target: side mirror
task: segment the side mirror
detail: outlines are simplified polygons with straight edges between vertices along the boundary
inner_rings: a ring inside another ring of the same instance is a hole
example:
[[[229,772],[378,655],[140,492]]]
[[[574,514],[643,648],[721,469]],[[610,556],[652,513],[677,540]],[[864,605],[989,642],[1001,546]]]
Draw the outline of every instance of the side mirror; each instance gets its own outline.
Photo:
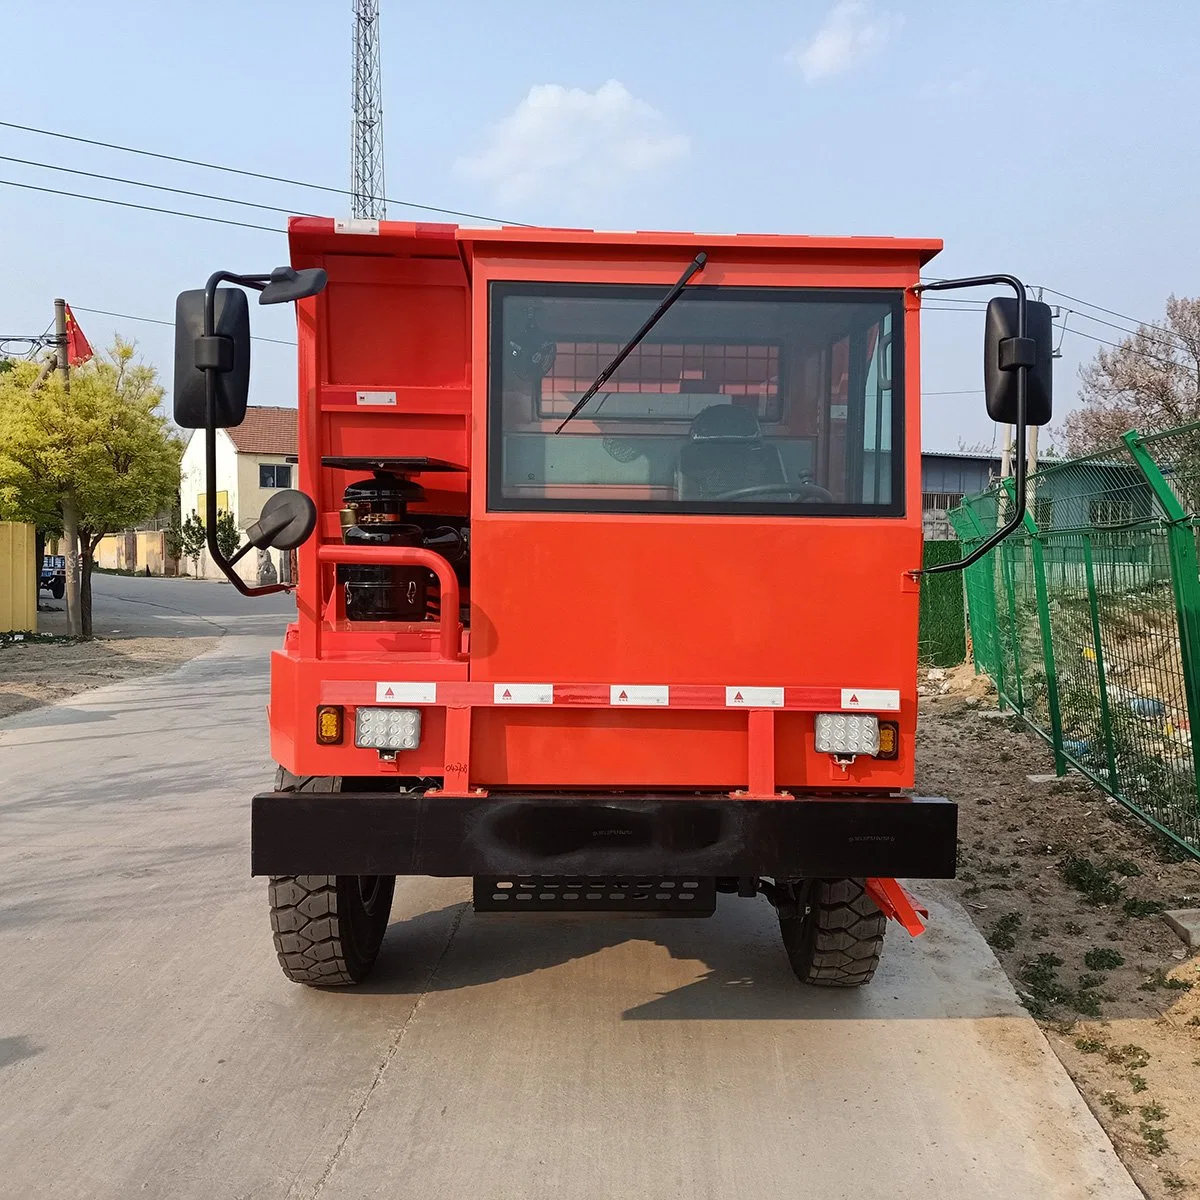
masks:
[[[1004,343],[1017,336],[1017,301],[1015,297],[996,297],[987,306],[984,351],[986,404],[989,416],[997,423],[1016,424],[1018,373],[1006,359]],[[1027,425],[1039,426],[1049,423],[1052,415],[1052,378],[1053,332],[1051,307],[1043,302],[1026,301],[1027,337],[1035,343],[1035,360],[1028,372],[1027,397]]]
[[[295,549],[308,538],[316,526],[317,514],[313,500],[305,494],[293,489],[284,489],[272,495],[265,504],[258,520],[247,529],[246,534],[249,544],[261,549],[269,547],[282,550]]]
[[[263,305],[295,302],[318,294],[325,289],[328,274],[322,269],[316,268],[297,270],[289,266],[282,266],[273,270],[269,280],[263,288],[259,297],[259,303]]]
[[[244,418],[247,405],[250,370],[250,335],[247,296],[240,288],[217,288],[215,292],[214,317],[215,338],[206,345],[203,339],[204,288],[179,293],[176,305],[174,391],[174,420],[181,428],[200,429],[207,424],[205,354],[215,353],[216,379],[216,427],[238,426]]]

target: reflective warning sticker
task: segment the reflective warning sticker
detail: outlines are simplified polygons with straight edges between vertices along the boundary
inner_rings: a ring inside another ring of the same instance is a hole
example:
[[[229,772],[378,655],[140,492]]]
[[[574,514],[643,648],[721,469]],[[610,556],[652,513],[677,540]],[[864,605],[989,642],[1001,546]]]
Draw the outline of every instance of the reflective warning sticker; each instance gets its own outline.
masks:
[[[618,685],[610,686],[610,705],[656,706],[667,706],[669,702],[669,687],[665,685]]]
[[[841,708],[846,709],[858,709],[896,711],[900,709],[900,696],[898,690],[888,689],[862,689],[842,688],[841,693]]]
[[[727,707],[782,707],[784,703],[784,687],[770,687],[755,686],[751,687],[725,687],[725,703]]]
[[[516,683],[508,684],[498,683],[494,685],[493,700],[495,704],[514,704],[527,705],[552,704],[554,699],[553,684],[543,684]]]
[[[413,704],[431,704],[436,702],[436,682],[377,682],[375,694],[376,703]]]

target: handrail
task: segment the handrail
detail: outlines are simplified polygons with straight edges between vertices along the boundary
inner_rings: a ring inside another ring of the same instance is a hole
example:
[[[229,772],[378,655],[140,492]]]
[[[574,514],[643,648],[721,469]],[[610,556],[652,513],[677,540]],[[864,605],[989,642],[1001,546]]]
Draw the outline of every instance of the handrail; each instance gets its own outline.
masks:
[[[439,636],[441,656],[450,661],[459,661],[461,657],[461,639],[459,629],[460,591],[457,577],[451,564],[445,557],[422,547],[346,545],[341,543],[328,543],[317,547],[317,558],[320,563],[387,567],[418,566],[434,572],[438,579],[440,595]]]

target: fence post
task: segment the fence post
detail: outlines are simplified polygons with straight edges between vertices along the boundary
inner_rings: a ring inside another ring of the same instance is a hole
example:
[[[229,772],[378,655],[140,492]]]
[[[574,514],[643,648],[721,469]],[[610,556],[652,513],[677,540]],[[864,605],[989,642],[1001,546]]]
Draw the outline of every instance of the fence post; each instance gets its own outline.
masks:
[[[1021,663],[1019,630],[1018,626],[1011,537],[1001,542],[997,548],[1008,604],[1008,627],[1015,678],[1016,710],[1024,717],[1025,711]],[[1013,502],[1015,494],[1013,481],[1011,477],[1002,481],[1002,487],[1010,502]]]
[[[1109,705],[1093,562],[1091,536],[1085,532],[1081,535],[1093,642],[1097,671],[1101,724],[1105,745],[1109,789],[1115,794],[1119,789],[1111,713]]]
[[[1048,602],[1043,551],[1038,526],[1027,509],[1023,516],[1025,530],[1030,536],[1032,562],[1046,678],[1047,694],[1056,772],[1059,777],[1065,775],[1067,766],[1063,750],[1062,724],[1057,675]]]
[[[1200,787],[1200,560],[1197,556],[1195,537],[1189,523],[1189,516],[1144,443],[1145,439],[1135,430],[1129,430],[1122,439],[1166,516],[1169,559],[1176,607],[1194,773],[1193,784]]]

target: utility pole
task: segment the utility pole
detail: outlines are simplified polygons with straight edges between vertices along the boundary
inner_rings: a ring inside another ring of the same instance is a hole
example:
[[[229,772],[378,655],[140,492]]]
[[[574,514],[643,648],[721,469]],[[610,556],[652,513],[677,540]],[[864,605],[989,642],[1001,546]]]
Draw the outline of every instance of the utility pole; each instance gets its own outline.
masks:
[[[69,490],[63,495],[62,506],[65,570],[65,594],[68,634],[76,638],[82,634],[78,516],[74,495]],[[58,298],[54,300],[57,368],[62,379],[64,391],[70,392],[69,361],[65,299]]]

